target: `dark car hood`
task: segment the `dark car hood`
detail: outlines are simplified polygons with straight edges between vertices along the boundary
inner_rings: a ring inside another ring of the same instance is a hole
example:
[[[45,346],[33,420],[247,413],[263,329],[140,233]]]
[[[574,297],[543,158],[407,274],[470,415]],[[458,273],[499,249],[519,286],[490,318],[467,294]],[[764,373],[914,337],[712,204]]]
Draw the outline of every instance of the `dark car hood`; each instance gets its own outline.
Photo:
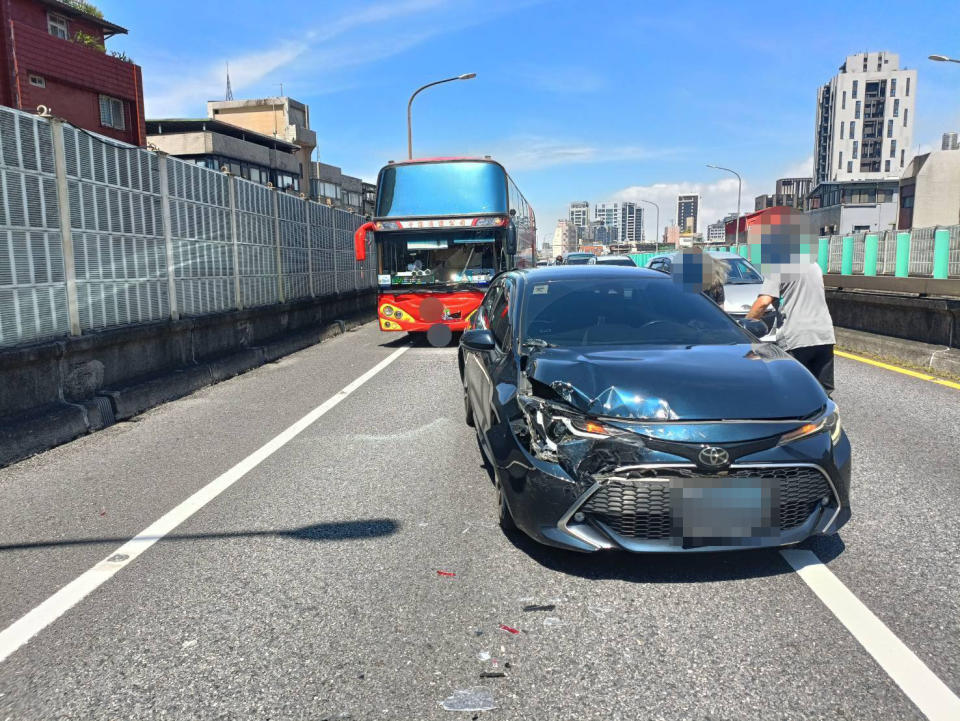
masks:
[[[744,344],[727,346],[667,346],[636,348],[591,347],[542,349],[534,352],[528,360],[526,374],[584,412],[593,415],[627,419],[700,420],[733,419],[788,419],[805,418],[823,407],[826,397],[818,382],[792,357],[772,344]]]

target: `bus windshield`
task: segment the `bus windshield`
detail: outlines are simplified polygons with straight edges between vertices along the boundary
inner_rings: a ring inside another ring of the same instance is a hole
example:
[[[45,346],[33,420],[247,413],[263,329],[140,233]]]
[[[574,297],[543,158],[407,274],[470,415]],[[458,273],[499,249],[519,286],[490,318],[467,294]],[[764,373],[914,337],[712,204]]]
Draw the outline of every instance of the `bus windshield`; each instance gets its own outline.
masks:
[[[381,265],[379,283],[380,287],[387,286],[411,285],[424,286],[486,285],[501,267],[495,234],[481,234],[464,232],[392,234],[383,240],[380,246]]]
[[[454,161],[391,165],[382,169],[379,181],[376,213],[377,217],[415,217],[476,214],[483,213],[506,213],[508,209],[506,174],[496,163],[477,161]]]

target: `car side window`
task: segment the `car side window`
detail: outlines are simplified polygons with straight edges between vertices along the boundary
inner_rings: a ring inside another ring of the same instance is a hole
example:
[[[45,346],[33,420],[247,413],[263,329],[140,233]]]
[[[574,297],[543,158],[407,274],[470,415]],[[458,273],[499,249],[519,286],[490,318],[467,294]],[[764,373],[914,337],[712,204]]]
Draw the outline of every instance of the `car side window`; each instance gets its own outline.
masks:
[[[490,322],[493,307],[502,290],[502,284],[498,283],[489,288],[479,308],[478,309],[474,327],[478,329],[490,329]]]
[[[664,270],[664,263],[663,259],[656,259],[650,263],[650,267],[651,269],[663,272]]]
[[[505,349],[509,338],[510,322],[509,303],[510,289],[506,284],[502,284],[500,292],[494,303],[489,316],[490,329],[498,345],[501,349]]]

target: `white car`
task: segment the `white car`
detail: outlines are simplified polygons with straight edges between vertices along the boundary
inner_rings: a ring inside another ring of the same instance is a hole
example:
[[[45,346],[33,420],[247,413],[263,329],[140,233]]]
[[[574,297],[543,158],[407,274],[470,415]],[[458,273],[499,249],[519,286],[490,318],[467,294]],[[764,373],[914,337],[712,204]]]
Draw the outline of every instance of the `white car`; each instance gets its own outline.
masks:
[[[708,251],[711,257],[723,260],[729,265],[729,273],[727,281],[724,285],[724,297],[723,310],[735,320],[739,321],[744,319],[759,294],[760,287],[764,278],[757,268],[739,254],[731,252],[716,252]],[[682,254],[673,252],[655,256],[648,261],[646,267],[667,273],[671,272],[673,263]],[[769,333],[761,339],[770,342],[776,339],[777,311],[771,305],[763,317]]]

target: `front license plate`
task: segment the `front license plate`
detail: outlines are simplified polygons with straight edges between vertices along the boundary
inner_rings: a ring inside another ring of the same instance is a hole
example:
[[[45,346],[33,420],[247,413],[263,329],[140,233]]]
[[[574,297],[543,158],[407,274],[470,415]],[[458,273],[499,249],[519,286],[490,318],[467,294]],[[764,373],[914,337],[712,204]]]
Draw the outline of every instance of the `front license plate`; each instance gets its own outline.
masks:
[[[705,546],[758,545],[766,540],[779,535],[778,520],[779,512],[779,485],[771,479],[717,477],[713,478],[677,478],[671,485],[671,502],[674,541],[686,548]]]

